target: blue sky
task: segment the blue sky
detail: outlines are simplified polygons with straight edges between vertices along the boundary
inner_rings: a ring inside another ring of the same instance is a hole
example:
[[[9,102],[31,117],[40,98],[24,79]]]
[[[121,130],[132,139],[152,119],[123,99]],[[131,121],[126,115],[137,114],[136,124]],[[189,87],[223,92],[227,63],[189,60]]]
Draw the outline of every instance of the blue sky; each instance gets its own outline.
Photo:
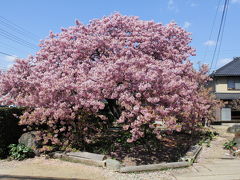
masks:
[[[61,27],[68,27],[74,24],[75,20],[77,19],[86,24],[92,19],[109,15],[117,11],[125,15],[131,15],[138,16],[144,20],[152,20],[166,24],[171,21],[175,21],[179,25],[183,27],[188,31],[192,33],[193,40],[191,44],[197,51],[197,56],[189,58],[196,65],[198,62],[203,63],[210,63],[211,61],[214,48],[222,10],[223,0],[84,0],[41,0],[37,1],[31,0],[10,0],[1,2],[0,11],[0,16],[5,18],[28,31],[20,34],[18,30],[12,30],[2,23],[3,19],[0,18],[0,51],[24,58],[30,54],[34,54],[36,50],[19,44],[8,39],[3,35],[6,31],[16,36],[21,39],[21,44],[23,40],[32,47],[38,44],[39,39],[43,39],[48,35],[50,30],[54,32],[59,32]],[[240,0],[230,0],[230,4],[220,52],[216,62],[212,65],[215,69],[230,61],[233,57],[240,56],[240,48],[239,44],[240,40]],[[0,54],[0,68],[7,68],[13,63],[14,58]],[[217,13],[217,20],[213,30],[212,37],[209,42],[209,37],[217,7],[219,1],[221,1],[221,6]]]

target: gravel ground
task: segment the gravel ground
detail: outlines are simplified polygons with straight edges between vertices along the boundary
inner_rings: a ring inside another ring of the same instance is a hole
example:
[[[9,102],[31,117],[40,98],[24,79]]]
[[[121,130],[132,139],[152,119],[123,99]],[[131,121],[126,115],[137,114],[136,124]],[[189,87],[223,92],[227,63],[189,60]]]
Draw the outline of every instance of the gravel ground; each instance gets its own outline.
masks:
[[[0,161],[0,180],[2,175],[11,175],[26,176],[30,176],[64,178],[90,179],[109,180],[155,180],[163,179],[164,180],[174,180],[174,178],[171,174],[171,171],[160,171],[140,173],[132,173],[128,174],[113,172],[106,169],[95,167],[85,165],[63,161],[56,159],[46,159],[43,157],[35,157],[37,158],[20,161],[8,161],[4,160]]]

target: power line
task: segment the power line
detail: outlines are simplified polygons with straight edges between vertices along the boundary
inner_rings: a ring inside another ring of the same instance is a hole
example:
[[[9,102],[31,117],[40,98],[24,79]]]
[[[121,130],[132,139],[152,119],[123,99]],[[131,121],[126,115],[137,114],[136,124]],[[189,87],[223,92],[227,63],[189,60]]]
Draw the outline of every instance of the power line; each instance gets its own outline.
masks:
[[[31,42],[32,41],[35,42],[40,38],[36,35],[27,30],[20,26],[9,20],[4,17],[0,16],[0,24],[2,28],[0,28],[0,36],[1,36],[22,46],[27,47],[34,50],[37,50],[37,45],[36,45],[32,43]],[[0,45],[5,43],[1,42],[0,41]],[[28,40],[26,40],[27,37],[27,39],[31,40],[30,42]],[[7,45],[8,49],[10,46]],[[36,39],[36,40],[31,39],[33,38]],[[18,48],[13,48],[16,49]],[[6,47],[6,44],[5,45]]]
[[[20,30],[16,28],[15,27],[8,24],[0,19],[0,25],[1,25],[14,32],[20,34],[20,35],[25,37],[29,39],[32,39],[30,37],[23,32],[22,31],[18,31]]]
[[[223,35],[225,28],[226,19],[228,11],[229,4],[229,0],[228,0],[226,8],[226,13],[224,17],[223,25],[223,29],[221,34],[219,47],[217,53],[217,57],[215,62],[214,69],[215,69],[217,65],[217,61],[218,61],[221,48],[223,37]]]
[[[34,44],[27,41],[21,38],[20,38],[17,36],[11,33],[10,33],[7,31],[0,28],[0,31],[5,34],[9,34],[8,35],[13,37],[27,44],[35,47],[37,45],[34,45]]]
[[[15,57],[16,59],[16,56],[10,54],[0,51],[0,54],[6,55],[11,57]]]
[[[14,50],[15,52],[16,50],[19,51],[20,50],[21,52],[25,52],[29,53],[29,50],[25,48],[23,50],[22,48],[20,49],[16,47],[8,44],[9,43],[2,42],[1,40],[0,44],[1,48],[2,46],[3,48],[8,50],[12,52]],[[14,53],[10,53],[12,54]]]
[[[9,33],[9,32],[4,30],[0,28],[0,31],[3,33],[13,37],[16,39],[17,39],[31,46],[35,47],[36,45],[33,44],[21,38],[20,38],[17,36],[11,33]]]
[[[224,25],[225,27],[224,20],[224,19],[226,15],[227,8],[229,1],[230,0],[225,0],[224,7],[222,14],[221,20],[218,33],[217,38],[216,45],[215,47],[213,56],[210,67],[210,71],[212,68],[212,67],[216,54],[218,47],[220,36],[222,32],[223,26]]]
[[[221,52],[229,52],[236,51],[240,51],[240,49],[223,49],[225,50],[221,50]],[[197,52],[197,54],[202,54],[203,56],[205,52]],[[209,50],[209,52],[213,52],[215,50]]]
[[[208,39],[209,41],[213,38],[212,37],[213,32],[217,17],[217,15],[220,9],[221,1],[223,0],[219,0],[218,3],[214,17],[211,29],[210,34]],[[204,56],[203,60],[204,58],[204,62],[205,61],[207,54],[207,53],[209,50],[209,46],[207,46],[205,50]]]
[[[37,40],[39,40],[39,37],[33,33],[16,24],[9,20],[1,16],[0,17],[0,24],[1,24],[10,29],[13,31],[14,31],[20,34],[29,38],[33,38]]]
[[[3,34],[0,33],[0,36],[4,37],[19,44],[26,47],[30,48],[34,50],[36,50],[36,49],[25,44],[20,41],[15,39],[10,36]]]
[[[2,29],[0,29],[0,35],[6,38],[19,44],[35,50],[36,50],[36,45],[33,44],[28,42],[28,41],[23,40],[23,39],[16,36]]]

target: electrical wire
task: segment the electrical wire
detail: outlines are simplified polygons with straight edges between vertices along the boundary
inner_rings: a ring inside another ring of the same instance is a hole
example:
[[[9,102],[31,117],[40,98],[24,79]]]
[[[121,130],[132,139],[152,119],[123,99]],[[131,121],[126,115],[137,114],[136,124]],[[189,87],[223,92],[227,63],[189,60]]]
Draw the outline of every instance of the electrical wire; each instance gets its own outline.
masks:
[[[216,69],[217,64],[221,50],[222,43],[224,31],[225,29],[226,19],[228,11],[229,5],[229,0],[228,0],[226,8],[226,12],[223,23],[223,28],[222,32],[220,36],[221,36],[219,46],[217,53],[215,64],[213,69]]]
[[[35,50],[36,50],[36,46],[35,45],[24,40],[6,31],[2,29],[0,29],[0,36],[4,37],[21,45],[32,49]]]
[[[0,41],[0,47],[1,47],[5,50],[7,50],[11,52],[14,51],[19,51],[27,53],[31,53],[30,52],[27,48],[20,48],[15,46],[17,45],[14,46],[10,45],[7,43]],[[10,53],[13,54],[15,53]]]
[[[2,16],[0,16],[0,36],[1,36],[22,46],[29,48],[33,50],[37,50],[37,45],[27,40],[26,39],[26,38],[34,42],[39,39],[36,35],[32,33],[20,26]],[[0,44],[5,44],[2,42],[0,42]],[[37,40],[32,40],[35,39]]]
[[[213,57],[211,61],[210,67],[210,71],[212,69],[213,63],[215,59],[216,53],[219,46],[218,46],[220,38],[221,32],[222,34],[223,25],[225,25],[224,23],[224,19],[226,14],[227,8],[229,1],[230,0],[225,0],[224,7],[222,14],[221,20],[218,33],[216,43],[216,45],[214,49]]]
[[[16,56],[10,54],[0,51],[0,54],[6,55],[11,57],[15,57],[16,59]]]
[[[218,3],[214,17],[210,33],[208,40],[209,42],[212,38],[212,34],[213,34],[214,27],[216,23],[217,16],[220,9],[220,7],[222,0],[219,0]],[[207,53],[209,50],[209,46],[207,46],[205,50],[204,56],[203,60],[205,61],[206,59]]]
[[[30,39],[32,38],[36,40],[39,40],[39,37],[33,33],[16,24],[9,20],[4,17],[0,16],[0,24],[1,24],[10,29],[13,31],[14,31]]]

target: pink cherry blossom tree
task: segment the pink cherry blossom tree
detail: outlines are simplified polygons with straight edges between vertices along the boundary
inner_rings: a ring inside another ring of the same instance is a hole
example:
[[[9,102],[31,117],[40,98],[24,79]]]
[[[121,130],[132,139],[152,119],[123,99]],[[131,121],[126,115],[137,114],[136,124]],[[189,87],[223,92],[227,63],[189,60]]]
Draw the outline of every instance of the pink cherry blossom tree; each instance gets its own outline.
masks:
[[[35,55],[25,59],[18,59],[11,69],[1,73],[0,82],[1,103],[29,107],[27,111],[21,117],[21,124],[41,130],[39,137],[43,139],[43,144],[50,143],[60,145],[70,143],[66,139],[71,139],[75,129],[82,135],[84,141],[88,141],[91,132],[97,133],[101,131],[103,127],[114,122],[121,126],[126,131],[131,132],[131,137],[127,141],[132,142],[144,136],[145,131],[149,130],[160,137],[162,129],[170,131],[192,131],[197,128],[205,121],[211,120],[213,111],[217,103],[208,93],[204,85],[209,79],[207,75],[207,67],[203,66],[199,71],[194,69],[192,63],[188,60],[189,56],[194,55],[194,49],[188,45],[191,41],[190,34],[174,23],[165,25],[151,21],[143,21],[137,17],[125,16],[117,13],[110,16],[94,20],[85,25],[77,21],[75,26],[64,29],[58,34],[50,33],[49,37],[41,42],[40,49]],[[84,118],[82,112],[87,113],[89,118]],[[59,136],[67,137],[63,142]],[[156,121],[160,123],[160,127],[155,125]],[[92,120],[98,118],[97,122]]]

